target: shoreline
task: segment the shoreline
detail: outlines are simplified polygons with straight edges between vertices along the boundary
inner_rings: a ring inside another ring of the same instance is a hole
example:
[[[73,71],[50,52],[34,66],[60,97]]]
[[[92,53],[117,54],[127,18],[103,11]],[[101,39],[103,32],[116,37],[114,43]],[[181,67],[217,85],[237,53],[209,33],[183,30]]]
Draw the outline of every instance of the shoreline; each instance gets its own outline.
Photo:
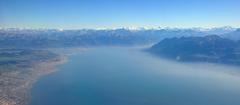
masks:
[[[8,84],[9,84],[12,82],[16,82],[17,86],[13,87],[13,86],[10,88],[6,86],[2,91],[6,93],[1,95],[0,96],[0,105],[27,105],[30,103],[31,99],[31,90],[33,86],[38,80],[40,78],[49,74],[53,73],[57,71],[57,66],[62,64],[66,63],[68,59],[66,55],[61,55],[61,54],[56,58],[52,59],[48,59],[44,61],[34,62],[31,68],[25,68],[30,70],[28,71],[23,73],[23,71],[14,71],[13,73],[9,74],[9,73],[2,77],[10,81]],[[1,94],[1,90],[0,92]]]
[[[27,93],[28,95],[26,99],[24,104],[21,105],[29,105],[31,101],[31,90],[34,84],[41,78],[52,73],[57,72],[58,68],[57,70],[57,66],[61,65],[67,62],[68,58],[65,56],[61,56],[60,60],[58,61],[42,62],[41,63],[36,65],[34,68],[35,68],[35,72],[36,72],[35,74],[37,75],[30,84],[30,85],[27,89]],[[40,68],[43,66],[45,66],[44,68]]]

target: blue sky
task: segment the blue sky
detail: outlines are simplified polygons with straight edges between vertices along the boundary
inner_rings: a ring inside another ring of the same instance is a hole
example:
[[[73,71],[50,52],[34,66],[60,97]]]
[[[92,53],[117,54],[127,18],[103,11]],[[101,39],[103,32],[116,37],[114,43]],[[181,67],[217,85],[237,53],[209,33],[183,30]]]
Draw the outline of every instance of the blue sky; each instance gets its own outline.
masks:
[[[195,27],[216,27],[227,26],[240,27],[240,0],[0,0],[0,27],[18,27],[41,28],[64,28],[68,29],[89,28],[107,28],[130,27],[178,27],[182,28]]]

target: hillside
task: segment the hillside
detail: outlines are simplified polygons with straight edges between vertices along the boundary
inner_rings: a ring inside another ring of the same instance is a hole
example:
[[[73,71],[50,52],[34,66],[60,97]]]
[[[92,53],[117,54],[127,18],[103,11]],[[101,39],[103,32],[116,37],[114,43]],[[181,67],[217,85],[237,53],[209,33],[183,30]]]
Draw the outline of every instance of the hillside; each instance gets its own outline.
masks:
[[[219,63],[234,64],[240,64],[240,63],[239,42],[237,42],[214,35],[210,36],[200,37],[189,37],[173,38],[165,39],[157,44],[153,45],[149,50],[151,52],[159,56],[174,59],[180,61],[190,61],[211,62]]]

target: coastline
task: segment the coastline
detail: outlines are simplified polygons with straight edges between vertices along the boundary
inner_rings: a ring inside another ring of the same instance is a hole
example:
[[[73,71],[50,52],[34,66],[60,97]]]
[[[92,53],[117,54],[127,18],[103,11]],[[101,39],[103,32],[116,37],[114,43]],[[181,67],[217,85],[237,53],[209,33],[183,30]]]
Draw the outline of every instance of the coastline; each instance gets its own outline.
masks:
[[[27,68],[29,69],[31,69],[24,73],[21,71],[15,71],[9,75],[9,73],[7,74],[5,78],[10,78],[9,83],[14,82],[16,82],[17,86],[11,88],[7,87],[8,88],[3,89],[3,91],[5,94],[0,95],[0,104],[3,105],[28,105],[30,101],[31,97],[31,91],[32,87],[37,80],[43,76],[50,74],[57,71],[57,66],[63,64],[67,62],[67,56],[63,55],[59,55],[57,58],[44,60],[44,61],[35,62],[33,63],[31,68]],[[2,93],[1,90],[0,93]]]

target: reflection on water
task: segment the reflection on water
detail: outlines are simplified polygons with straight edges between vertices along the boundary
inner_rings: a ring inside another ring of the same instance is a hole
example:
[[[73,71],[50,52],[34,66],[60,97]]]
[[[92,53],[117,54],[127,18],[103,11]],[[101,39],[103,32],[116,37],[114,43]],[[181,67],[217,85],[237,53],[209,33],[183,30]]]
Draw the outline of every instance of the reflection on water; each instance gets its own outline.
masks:
[[[238,72],[239,67],[235,67],[212,64],[201,64],[179,63],[161,59],[150,55],[137,49],[125,48],[97,48],[95,49],[91,49],[83,53],[75,54],[70,57],[69,62],[61,66],[58,72],[42,78],[34,86],[32,92],[32,101],[29,105],[240,105],[240,76]]]

